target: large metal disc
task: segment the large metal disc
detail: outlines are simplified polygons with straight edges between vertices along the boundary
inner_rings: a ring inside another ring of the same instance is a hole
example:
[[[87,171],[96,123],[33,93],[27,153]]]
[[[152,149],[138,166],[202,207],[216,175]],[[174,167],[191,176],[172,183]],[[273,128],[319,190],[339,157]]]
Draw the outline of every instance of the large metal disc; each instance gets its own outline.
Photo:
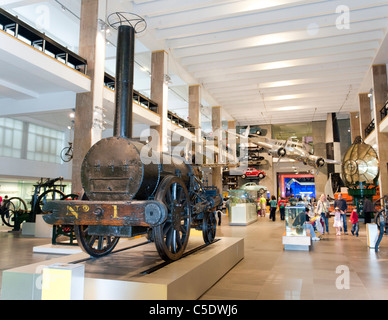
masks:
[[[360,183],[371,184],[376,184],[379,173],[379,163],[377,154],[373,147],[369,145],[364,143],[362,139],[358,137],[350,147],[345,154],[343,159],[342,168],[343,178],[347,186],[354,186]]]

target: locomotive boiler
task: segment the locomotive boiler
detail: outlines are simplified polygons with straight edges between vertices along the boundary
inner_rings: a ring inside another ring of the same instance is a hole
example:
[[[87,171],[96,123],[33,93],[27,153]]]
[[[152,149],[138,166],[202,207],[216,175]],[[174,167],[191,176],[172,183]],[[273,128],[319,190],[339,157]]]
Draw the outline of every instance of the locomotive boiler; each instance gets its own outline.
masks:
[[[160,256],[165,260],[175,260],[181,257],[188,243],[191,227],[202,231],[204,241],[209,244],[215,240],[216,225],[215,208],[223,201],[220,195],[209,195],[196,175],[192,166],[178,158],[148,150],[143,143],[132,139],[132,105],[135,31],[131,25],[119,25],[118,33],[116,71],[114,136],[100,140],[90,148],[83,161],[81,169],[81,177],[82,185],[88,200],[52,201],[47,203],[42,210],[46,213],[43,217],[47,223],[55,225],[73,225],[78,244],[89,255],[97,257],[109,254],[114,248],[121,237],[132,237],[137,235],[146,234],[153,240]],[[158,161],[162,156],[169,158],[169,163]]]

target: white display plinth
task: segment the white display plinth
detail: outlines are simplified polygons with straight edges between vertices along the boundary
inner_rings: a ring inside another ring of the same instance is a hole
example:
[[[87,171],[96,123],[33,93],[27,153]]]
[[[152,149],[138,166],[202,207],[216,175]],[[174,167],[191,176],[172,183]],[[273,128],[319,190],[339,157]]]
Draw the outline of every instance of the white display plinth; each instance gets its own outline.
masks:
[[[85,265],[81,264],[72,264],[56,263],[43,268],[42,279],[42,300],[84,300],[84,281]]]
[[[78,253],[82,253],[82,249],[77,245],[66,245],[62,244],[60,245],[46,244],[48,245],[37,246],[33,247],[33,252],[37,253],[54,254],[58,254],[69,255]]]
[[[305,251],[309,251],[310,245],[311,247],[311,237],[309,236],[291,236],[283,235],[283,241],[284,249],[287,250]]]
[[[378,231],[377,224],[371,223],[367,223],[366,226],[367,239],[367,243],[368,247],[373,248],[374,248],[378,238]]]
[[[230,207],[230,220],[229,225],[247,225],[257,221],[257,213],[256,204],[254,203],[239,203]]]
[[[43,215],[41,214],[37,215],[36,214],[35,225],[35,237],[44,238],[52,238],[53,228],[53,226],[46,223],[43,219]]]
[[[34,236],[35,234],[35,223],[31,222],[23,222],[21,225],[22,235],[29,235]]]
[[[132,276],[128,279],[117,280],[109,271],[100,278],[94,278],[88,277],[87,268],[85,274],[84,300],[120,300],[135,299],[140,300],[145,299],[149,300],[192,299],[197,299],[244,257],[244,238],[219,238],[220,240],[196,252],[170,264],[152,273],[144,275],[139,272],[136,276]],[[3,271],[2,282],[1,299],[6,300],[40,300],[42,295],[41,282],[43,268],[54,263],[69,263],[90,257],[84,253],[80,253]],[[144,241],[144,239],[122,241],[117,245],[116,250],[128,247],[129,242],[133,245]]]

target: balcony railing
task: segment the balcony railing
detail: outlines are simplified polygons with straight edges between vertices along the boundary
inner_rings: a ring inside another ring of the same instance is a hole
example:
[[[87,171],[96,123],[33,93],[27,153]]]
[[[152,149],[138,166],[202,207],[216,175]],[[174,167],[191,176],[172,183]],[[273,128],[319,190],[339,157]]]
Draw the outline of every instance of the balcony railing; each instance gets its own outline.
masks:
[[[388,100],[387,100],[384,105],[383,107],[380,111],[381,120],[382,120],[387,116],[388,112]]]
[[[135,90],[133,90],[133,101],[134,101],[152,111],[156,113],[158,112],[158,104]],[[112,90],[115,90],[115,77],[112,76],[106,73],[105,72],[104,79],[104,85]]]
[[[40,32],[18,18],[10,14],[6,11],[0,8],[0,29],[29,45],[35,48],[65,64],[85,74],[87,65],[87,60],[81,57],[76,54],[47,36],[43,33]]]
[[[156,113],[157,113],[158,109],[157,103],[148,98],[135,90],[133,90],[133,101],[134,101]],[[195,129],[191,124],[174,113],[169,110],[167,116],[170,121],[175,124],[185,129],[194,134],[195,133]],[[115,77],[105,73],[104,80],[104,85],[110,89],[115,90]]]
[[[365,137],[367,137],[375,128],[375,123],[374,118],[366,128],[364,132],[365,132]]]

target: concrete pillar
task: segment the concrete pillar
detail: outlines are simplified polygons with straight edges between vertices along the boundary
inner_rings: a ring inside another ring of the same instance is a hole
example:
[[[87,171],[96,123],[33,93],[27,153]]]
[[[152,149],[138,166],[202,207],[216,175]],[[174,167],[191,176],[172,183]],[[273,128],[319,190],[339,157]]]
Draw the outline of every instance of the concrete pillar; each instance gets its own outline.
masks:
[[[360,123],[360,133],[362,138],[365,139],[365,130],[370,123],[372,119],[371,116],[370,102],[370,98],[368,97],[368,93],[361,93],[359,95],[360,113],[359,111]]]
[[[193,149],[193,153],[196,155],[194,160],[196,164],[203,164],[203,148],[201,133],[201,91],[199,85],[193,85],[189,87],[189,117],[188,122],[194,126],[195,130],[195,139]]]
[[[214,143],[215,147],[218,147],[218,154],[214,155],[217,160],[214,167],[212,169],[212,185],[217,187],[220,193],[222,190],[222,166],[220,165],[221,161],[222,143],[222,134],[221,130],[222,128],[222,124],[221,107],[217,106],[212,108],[212,127],[213,131]]]
[[[101,139],[102,135],[103,115],[103,93],[105,62],[105,34],[102,30],[98,19],[105,20],[105,14],[104,10],[105,6],[104,1],[86,0],[82,0],[81,7],[80,30],[79,55],[87,60],[87,75],[91,80],[91,92],[77,94],[76,101],[74,125],[74,148],[72,164],[72,193],[82,193],[81,176],[81,166],[84,157],[92,145]]]
[[[270,196],[275,195],[276,198],[277,196],[277,184],[276,167],[276,162],[273,161],[273,157],[266,153],[267,152],[263,152],[259,155],[264,157],[265,163],[266,164],[260,165],[259,169],[264,171],[266,173],[266,177],[262,180],[259,182],[256,181],[258,184],[266,186],[270,194]],[[262,130],[267,132],[265,136],[263,137],[271,139],[272,137],[272,125],[259,125]]]
[[[314,121],[312,125],[312,134],[314,149],[314,154],[326,158],[326,121]],[[327,180],[327,166],[323,166],[319,171],[319,173],[315,175],[315,182],[316,198],[318,199],[324,193]]]
[[[163,51],[158,51],[152,52],[151,67],[151,99],[158,104],[158,113],[160,116],[160,125],[155,128],[159,133],[159,137],[160,139],[157,151],[166,152],[168,151],[168,133],[167,129],[168,109],[168,86],[167,82],[165,78],[168,73],[168,56],[167,52]]]
[[[237,161],[236,156],[237,158],[236,149],[237,148],[236,141],[236,136],[231,134],[227,134],[227,144],[228,156],[227,161],[233,164],[235,164]],[[228,132],[229,130],[235,133],[237,133],[236,130],[236,121],[234,120],[232,121],[228,121]]]
[[[357,136],[361,136],[360,121],[359,112],[350,112],[350,117],[351,135],[351,140],[352,144],[354,140]]]
[[[341,154],[340,135],[336,113],[330,113],[327,115],[326,128],[326,151],[327,159],[331,159],[337,161],[341,163],[342,159]],[[341,165],[327,164],[328,178],[332,180],[333,193],[338,192],[343,185],[340,174],[342,169]]]
[[[376,141],[378,157],[379,157],[380,171],[379,179],[380,193],[381,196],[388,194],[388,151],[387,147],[388,143],[388,133],[380,132],[379,127],[380,121],[381,123],[380,111],[383,107],[387,98],[388,89],[387,80],[387,74],[386,65],[374,65],[372,68],[373,94],[373,99],[374,103],[373,108],[375,123]]]

